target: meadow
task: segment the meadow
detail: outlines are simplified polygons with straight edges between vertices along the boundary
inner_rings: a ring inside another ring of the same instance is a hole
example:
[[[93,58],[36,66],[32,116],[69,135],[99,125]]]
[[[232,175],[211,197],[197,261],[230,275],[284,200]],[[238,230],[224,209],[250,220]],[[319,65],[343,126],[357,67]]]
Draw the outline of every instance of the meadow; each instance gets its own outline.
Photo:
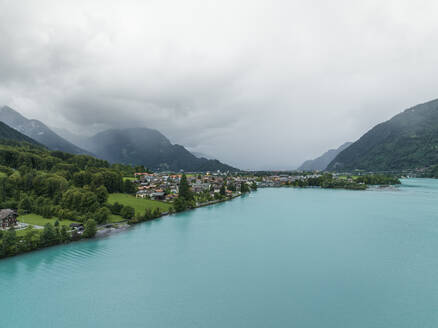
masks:
[[[131,195],[118,193],[113,193],[115,194],[110,194],[108,199],[108,203],[113,204],[117,202],[125,206],[130,206],[134,208],[136,213],[143,215],[146,209],[154,210],[157,208],[159,208],[161,212],[168,212],[171,206],[168,204],[163,202],[146,199],[137,198]]]

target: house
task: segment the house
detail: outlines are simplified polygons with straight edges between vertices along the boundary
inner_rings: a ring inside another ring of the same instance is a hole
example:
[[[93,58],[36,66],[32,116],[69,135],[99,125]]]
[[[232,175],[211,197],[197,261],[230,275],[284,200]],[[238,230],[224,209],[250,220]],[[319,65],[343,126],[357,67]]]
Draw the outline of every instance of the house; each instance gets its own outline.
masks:
[[[84,230],[84,225],[80,223],[72,223],[71,222],[70,227],[72,230],[76,230],[77,232],[82,233]]]
[[[169,194],[165,195],[165,199],[163,200],[168,201],[172,201],[174,199],[178,198],[179,195],[175,193],[171,194]]]
[[[159,189],[158,189],[150,195],[150,198],[153,200],[164,200],[165,198],[165,194],[163,190]]]
[[[0,211],[0,226],[3,230],[4,229],[15,226],[17,224],[17,220],[18,214],[17,212],[11,209],[3,209],[1,210]]]
[[[146,190],[141,190],[136,193],[136,198],[149,198],[149,192]]]

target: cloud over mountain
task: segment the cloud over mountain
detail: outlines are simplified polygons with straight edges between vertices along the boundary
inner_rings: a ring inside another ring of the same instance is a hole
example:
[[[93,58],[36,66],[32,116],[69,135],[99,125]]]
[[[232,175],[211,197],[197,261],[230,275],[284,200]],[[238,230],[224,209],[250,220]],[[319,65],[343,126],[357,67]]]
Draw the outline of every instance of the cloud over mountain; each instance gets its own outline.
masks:
[[[438,5],[429,1],[338,1],[334,4],[323,1],[175,1],[51,1],[0,1],[0,104],[19,109],[26,117],[39,119],[51,125],[90,135],[107,128],[148,127],[160,130],[175,143],[186,145],[192,150],[213,154],[228,163],[244,168],[290,168],[346,140],[354,140],[376,123],[392,116],[402,108],[437,97],[438,74],[438,37],[435,13]]]

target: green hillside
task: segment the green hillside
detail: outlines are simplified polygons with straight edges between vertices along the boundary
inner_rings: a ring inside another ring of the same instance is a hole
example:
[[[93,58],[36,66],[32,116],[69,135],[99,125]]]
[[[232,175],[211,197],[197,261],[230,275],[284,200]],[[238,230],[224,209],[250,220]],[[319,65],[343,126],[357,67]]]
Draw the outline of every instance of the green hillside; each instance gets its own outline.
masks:
[[[123,181],[123,176],[129,168],[121,165],[111,165],[106,161],[86,155],[75,155],[58,151],[51,151],[41,146],[19,140],[32,141],[11,129],[0,124],[0,153],[0,209],[9,209],[18,210],[18,222],[30,224],[28,228],[16,231],[12,229],[6,231],[0,230],[0,258],[14,255],[36,249],[80,239],[93,237],[97,231],[96,226],[131,219],[134,214],[128,206],[119,205],[116,210],[108,201],[109,194],[116,193],[120,199],[124,197],[123,193],[131,193],[135,191],[135,186],[129,181]],[[70,223],[84,222],[85,229],[83,234],[70,231]],[[124,213],[123,219],[119,214]],[[31,227],[38,226],[38,230]]]
[[[408,109],[389,120],[374,127],[353,144],[339,154],[328,166],[327,170],[349,170],[360,169],[368,171],[379,171],[420,168],[438,164],[438,100],[434,100]]]

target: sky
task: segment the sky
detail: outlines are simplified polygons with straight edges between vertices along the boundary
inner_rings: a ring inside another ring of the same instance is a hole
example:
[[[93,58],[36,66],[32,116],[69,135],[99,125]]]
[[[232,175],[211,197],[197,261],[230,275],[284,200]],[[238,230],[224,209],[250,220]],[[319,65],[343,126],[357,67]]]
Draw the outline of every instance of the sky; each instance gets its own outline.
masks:
[[[0,105],[8,105],[27,117],[38,119],[50,126],[77,134],[90,135],[108,128],[146,127],[158,129],[172,141],[243,169],[294,169],[307,159],[316,157],[330,148],[335,148],[347,141],[354,141],[375,125],[414,105],[438,98],[438,2],[417,0],[378,1],[266,0],[194,0],[94,1],[0,0]]]

